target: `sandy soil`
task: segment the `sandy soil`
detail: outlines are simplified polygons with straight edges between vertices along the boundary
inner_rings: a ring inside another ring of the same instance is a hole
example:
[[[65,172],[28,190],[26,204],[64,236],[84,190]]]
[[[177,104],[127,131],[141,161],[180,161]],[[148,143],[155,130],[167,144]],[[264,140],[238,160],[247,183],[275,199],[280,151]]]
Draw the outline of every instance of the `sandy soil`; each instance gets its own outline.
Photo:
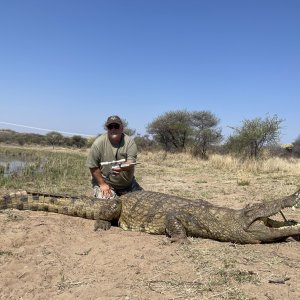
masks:
[[[0,212],[0,232],[1,236],[0,253],[0,299],[7,299],[209,299],[300,299],[300,263],[300,243],[291,241],[282,243],[257,245],[238,245],[202,239],[189,239],[190,244],[184,245],[170,243],[167,237],[149,235],[144,233],[126,232],[117,227],[105,232],[93,232],[93,221],[45,212],[8,210]]]

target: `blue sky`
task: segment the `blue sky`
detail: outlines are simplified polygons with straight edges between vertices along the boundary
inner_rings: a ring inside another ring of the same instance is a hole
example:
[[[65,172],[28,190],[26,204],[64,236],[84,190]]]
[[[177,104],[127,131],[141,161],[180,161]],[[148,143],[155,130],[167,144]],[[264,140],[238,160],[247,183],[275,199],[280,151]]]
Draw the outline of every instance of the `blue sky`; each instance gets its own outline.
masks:
[[[0,122],[4,122],[65,132],[95,135],[103,131],[103,124],[109,115],[117,114],[128,121],[130,128],[136,129],[139,134],[146,134],[146,125],[165,112],[179,110],[195,111],[208,110],[219,118],[223,133],[226,137],[232,132],[227,126],[241,126],[244,119],[277,115],[284,120],[281,139],[283,143],[293,142],[300,134],[300,1],[296,0],[140,0],[0,0]],[[33,129],[0,123],[0,128],[9,128],[16,131],[47,133]]]

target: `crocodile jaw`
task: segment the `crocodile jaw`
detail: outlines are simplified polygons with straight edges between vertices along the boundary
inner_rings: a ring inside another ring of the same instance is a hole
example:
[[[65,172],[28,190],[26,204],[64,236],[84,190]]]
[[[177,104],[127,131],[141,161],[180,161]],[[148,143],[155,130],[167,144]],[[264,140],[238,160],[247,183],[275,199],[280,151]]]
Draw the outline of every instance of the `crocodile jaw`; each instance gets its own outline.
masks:
[[[250,236],[255,240],[261,243],[265,243],[278,241],[283,240],[289,237],[293,236],[298,240],[299,240],[300,234],[300,223],[298,223],[294,225],[284,225],[280,227],[273,228],[268,226],[262,221],[259,224],[259,221],[257,221],[251,225],[248,229],[247,231],[249,235]],[[284,223],[286,222],[281,222]]]
[[[276,221],[269,218],[277,214],[282,210],[278,210],[276,213],[263,217],[259,217],[252,222],[246,230],[246,232],[254,237],[261,242],[271,242],[282,239],[292,236],[298,236],[298,240],[300,237],[300,223],[293,221],[283,220],[285,221]],[[295,197],[294,205],[287,205],[282,209],[286,208],[291,207],[294,209],[300,204],[300,191],[294,193]]]

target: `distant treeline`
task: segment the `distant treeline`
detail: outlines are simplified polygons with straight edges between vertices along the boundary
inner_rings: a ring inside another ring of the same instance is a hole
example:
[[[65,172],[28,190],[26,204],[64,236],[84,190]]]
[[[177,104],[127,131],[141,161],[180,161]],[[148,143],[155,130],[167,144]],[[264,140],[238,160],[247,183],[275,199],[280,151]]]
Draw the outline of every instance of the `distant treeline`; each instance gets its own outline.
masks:
[[[64,136],[58,132],[52,131],[45,135],[33,133],[21,133],[8,129],[0,129],[0,143],[7,144],[24,146],[22,145],[33,145],[44,146],[61,147],[84,148],[89,148],[92,144],[96,138],[96,136],[94,137],[86,138],[79,135],[76,135],[69,137]],[[137,144],[144,150],[154,150],[160,147],[158,145],[146,135],[147,136],[136,135],[134,138]]]
[[[158,117],[146,126],[147,135],[142,135],[136,134],[136,131],[128,127],[128,122],[124,119],[125,131],[128,135],[133,136],[138,147],[139,151],[144,151],[163,150],[167,152],[188,152],[203,159],[207,159],[211,153],[231,154],[243,158],[257,158],[267,153],[271,155],[290,157],[291,156],[300,157],[300,135],[295,141],[290,144],[282,145],[279,144],[282,119],[278,118],[277,115],[264,118],[247,119],[242,122],[242,126],[238,127],[229,127],[234,131],[226,140],[223,135],[220,127],[218,127],[220,120],[212,113],[208,111],[198,111],[190,112],[183,110],[168,112]],[[0,132],[0,143],[24,145],[40,145],[56,147],[64,147],[87,148],[91,146],[96,137],[92,138],[86,138],[79,135],[75,135],[71,137],[64,136],[58,132],[52,131],[45,135],[30,133],[20,133],[3,128]]]
[[[21,145],[19,146],[28,145],[45,146],[73,148],[89,148],[92,144],[96,137],[92,138],[85,138],[81,136],[75,135],[71,137],[66,137],[57,132],[51,132],[45,135],[30,133],[21,133],[6,129],[0,129],[0,143],[14,145]],[[300,138],[292,144],[278,145],[274,145],[267,150],[274,156],[289,157],[293,156],[296,157],[300,157]],[[164,150],[163,146],[154,140],[150,139],[149,135],[136,135],[134,138],[140,151],[149,151]],[[225,143],[221,145],[216,145],[210,148],[210,153],[226,154],[230,153]],[[187,147],[187,151],[191,151],[193,155],[198,156],[193,147]],[[181,152],[174,149],[172,149],[165,152]]]
[[[67,137],[57,132],[49,132],[48,134],[44,135],[32,133],[22,133],[16,132],[12,130],[6,129],[0,129],[0,142],[7,144],[30,145],[53,146],[71,147],[82,148],[87,147],[88,143],[88,139],[78,135],[75,135],[71,137]]]

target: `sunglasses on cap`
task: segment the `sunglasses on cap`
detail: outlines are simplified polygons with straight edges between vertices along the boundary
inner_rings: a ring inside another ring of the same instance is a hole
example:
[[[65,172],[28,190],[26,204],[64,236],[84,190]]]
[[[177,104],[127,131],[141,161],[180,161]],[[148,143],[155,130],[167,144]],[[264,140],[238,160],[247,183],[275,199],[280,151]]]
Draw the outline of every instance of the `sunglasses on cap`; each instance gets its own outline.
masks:
[[[110,124],[106,127],[110,130],[112,130],[114,128],[115,129],[119,129],[120,127],[120,125],[118,124]]]

